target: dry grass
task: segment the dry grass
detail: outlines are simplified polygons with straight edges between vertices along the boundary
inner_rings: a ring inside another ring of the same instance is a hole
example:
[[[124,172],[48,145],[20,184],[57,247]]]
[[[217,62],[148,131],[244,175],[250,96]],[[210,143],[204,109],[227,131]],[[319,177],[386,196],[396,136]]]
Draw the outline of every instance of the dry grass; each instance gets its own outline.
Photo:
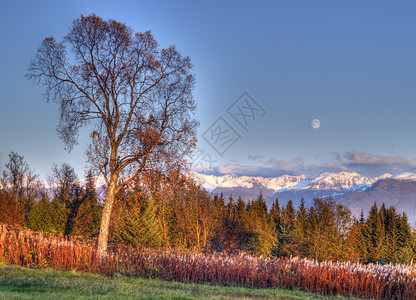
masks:
[[[238,255],[189,253],[178,251],[139,250],[114,248],[103,261],[97,256],[95,242],[80,241],[74,238],[47,236],[37,232],[0,225],[0,262],[37,268],[49,267],[62,270],[74,270],[113,276],[118,275],[153,278],[158,278],[163,280],[213,284],[227,286],[241,286],[255,288],[283,288],[291,290],[296,289],[326,295],[339,295],[379,299],[414,299],[416,292],[416,268],[408,265],[386,265],[324,262],[319,263],[313,260],[296,258],[282,259],[256,257],[242,253]]]

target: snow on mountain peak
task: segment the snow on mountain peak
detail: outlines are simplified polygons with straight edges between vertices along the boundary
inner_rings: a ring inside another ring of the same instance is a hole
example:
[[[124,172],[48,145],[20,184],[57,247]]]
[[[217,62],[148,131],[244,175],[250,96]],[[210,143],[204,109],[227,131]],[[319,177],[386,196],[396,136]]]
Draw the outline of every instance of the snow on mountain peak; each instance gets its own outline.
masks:
[[[405,173],[400,174],[392,177],[393,179],[402,180],[409,180],[416,181],[416,173],[405,172]]]
[[[195,172],[191,172],[190,174],[200,185],[209,190],[213,190],[218,187],[232,188],[235,187],[251,188],[254,186],[258,186],[275,191],[276,192],[283,189],[288,189],[295,188],[302,181],[306,181],[306,175],[296,176],[284,175],[279,177],[273,178],[256,177],[242,176],[241,177],[226,175],[219,176],[209,175],[200,174]]]
[[[342,172],[338,173],[324,173],[319,176],[310,183],[309,188],[313,190],[330,190],[328,189],[334,190],[351,189],[357,186],[361,189],[371,185],[378,179],[374,178],[368,178],[361,175],[355,172]]]
[[[307,178],[306,175],[295,176],[287,175],[271,178],[243,176],[229,175],[216,176],[200,174],[192,171],[190,175],[203,187],[211,191],[217,188],[237,188],[237,187],[250,189],[256,186],[262,188],[276,192],[303,190],[348,190],[361,191],[365,190],[378,180],[392,177],[392,175],[387,173],[379,177],[370,178],[362,176],[355,172],[344,172],[337,173],[326,172],[313,179]],[[407,179],[416,180],[416,174],[410,173],[405,173],[392,178],[399,179]]]

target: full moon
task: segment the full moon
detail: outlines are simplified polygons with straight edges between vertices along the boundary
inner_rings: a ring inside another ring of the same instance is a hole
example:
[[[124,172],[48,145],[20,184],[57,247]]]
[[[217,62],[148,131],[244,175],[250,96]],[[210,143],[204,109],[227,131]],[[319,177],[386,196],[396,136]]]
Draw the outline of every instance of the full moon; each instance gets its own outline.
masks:
[[[317,119],[313,119],[311,122],[311,124],[312,128],[316,129],[320,127],[320,121]]]

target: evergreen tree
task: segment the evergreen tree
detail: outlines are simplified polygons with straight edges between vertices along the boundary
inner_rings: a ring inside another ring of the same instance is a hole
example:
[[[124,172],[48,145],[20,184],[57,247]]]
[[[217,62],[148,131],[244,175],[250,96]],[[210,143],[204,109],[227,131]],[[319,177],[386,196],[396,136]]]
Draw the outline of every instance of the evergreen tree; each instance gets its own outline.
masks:
[[[383,230],[386,230],[387,225],[388,221],[388,211],[384,203],[383,202],[381,208],[380,206],[379,215],[380,219],[383,226]]]
[[[40,201],[35,203],[29,213],[27,223],[26,221],[26,226],[32,230],[41,231],[48,233],[51,232],[64,234],[65,230],[68,216],[68,211],[64,205],[58,201],[50,202],[48,198],[45,195]]]
[[[237,200],[236,207],[236,218],[240,218],[240,219],[244,217],[244,213],[246,206],[244,201],[242,199],[240,195]]]
[[[284,223],[292,229],[293,227],[296,216],[296,212],[294,207],[293,204],[292,200],[289,200],[285,208],[284,213],[282,213],[282,222]]]
[[[362,247],[362,232],[361,227],[365,224],[361,222],[354,217],[353,222],[348,231],[346,237],[346,241],[344,247],[344,255],[342,259],[351,261],[358,262],[362,261],[362,257],[366,255],[366,247]]]
[[[233,197],[230,195],[226,210],[227,210],[226,214],[225,227],[226,231],[225,233],[224,244],[225,248],[229,249],[233,249],[236,248],[236,234],[235,230],[236,222],[236,209]]]
[[[308,257],[320,260],[346,260],[348,255],[348,248],[347,241],[349,237],[349,229],[352,223],[350,210],[345,207],[336,203],[332,198],[314,198],[314,205],[309,209],[309,213],[307,219],[306,231],[308,244]]]
[[[366,239],[368,257],[366,262],[372,262],[374,263],[379,261],[382,262],[385,260],[384,254],[385,236],[384,224],[381,215],[378,210],[377,204],[375,201],[370,210],[369,215],[367,219],[365,228],[366,232],[364,235]]]
[[[277,241],[274,222],[271,222],[268,216],[266,203],[261,191],[259,195],[248,207],[247,210],[247,219],[245,223],[245,233],[248,237],[247,244],[248,251],[249,251],[256,255],[262,255],[267,256],[271,255]]]
[[[358,223],[360,225],[364,224],[365,222],[365,218],[363,209],[361,209],[360,217]]]
[[[385,220],[386,227],[385,249],[385,253],[384,255],[387,261],[392,262],[398,262],[398,254],[399,250],[398,245],[398,218],[396,210],[393,206],[390,206],[386,214],[387,216]],[[380,216],[382,216],[381,211],[380,212]]]
[[[248,224],[250,215],[247,210],[245,202],[242,199],[240,195],[237,200],[235,212],[235,221],[234,234],[237,248],[244,251],[249,251],[249,246],[251,235],[251,230],[246,229],[250,226],[246,224]]]
[[[102,207],[98,203],[98,196],[96,190],[95,180],[91,171],[88,172],[87,179],[85,189],[82,194],[80,198],[81,200],[79,205],[77,206],[76,213],[73,219],[73,226],[71,232],[72,235],[90,236],[99,232],[102,211]]]
[[[273,252],[274,255],[279,256],[289,257],[292,253],[291,252],[291,245],[293,242],[293,230],[296,216],[296,212],[293,206],[292,200],[289,200],[285,207],[281,208],[281,220],[280,225],[277,231],[277,235],[278,241],[276,246]]]
[[[335,247],[334,240],[334,236],[336,229],[335,223],[334,212],[332,209],[334,200],[330,199],[314,198],[314,209],[313,211],[316,215],[316,222],[313,227],[311,233],[311,245],[310,254],[314,259],[321,260],[333,259],[333,251]]]
[[[402,263],[406,263],[408,264],[412,261],[413,255],[413,251],[411,243],[411,229],[408,220],[407,214],[403,212],[401,216],[399,217],[397,247],[398,245],[399,250],[398,257],[398,261]]]
[[[227,205],[227,211],[229,215],[230,218],[233,213],[235,205],[233,195],[232,197],[232,193],[229,197]]]
[[[226,222],[227,210],[223,193],[219,195],[215,195],[213,198],[213,213],[215,220],[214,222],[215,226],[213,238],[211,242],[211,247],[217,251],[221,251],[225,250],[225,234],[227,230],[226,227]]]
[[[125,208],[123,217],[120,218],[117,230],[115,234],[115,240],[134,247],[141,246],[156,248],[160,248],[162,242],[162,238],[156,215],[156,210],[153,198],[152,196],[146,197],[136,190],[135,193],[131,192],[126,202],[127,203]]]
[[[369,234],[370,234],[369,230],[367,229],[367,225],[365,221],[361,223],[362,219],[360,216],[360,220],[358,223],[358,228],[357,237],[358,243],[356,248],[357,254],[358,252],[360,262],[364,263],[369,262],[369,252],[368,252],[370,248],[370,238]]]
[[[276,233],[281,223],[281,212],[279,202],[277,197],[272,204],[272,206],[269,214],[269,218],[274,222]]]
[[[306,255],[310,258],[316,258],[317,246],[316,242],[317,238],[318,237],[314,234],[318,231],[319,228],[318,217],[316,210],[314,206],[311,206],[308,210],[307,225],[306,232],[309,242],[308,251],[308,255]]]
[[[257,198],[251,203],[251,207],[250,209],[254,210],[257,214],[258,215],[265,218],[268,216],[267,211],[267,205],[264,197],[263,196],[261,190]]]
[[[309,240],[307,233],[308,221],[308,213],[306,208],[304,199],[302,197],[301,202],[297,213],[293,231],[293,246],[291,247],[292,255],[294,255],[303,257],[307,257],[308,254]]]

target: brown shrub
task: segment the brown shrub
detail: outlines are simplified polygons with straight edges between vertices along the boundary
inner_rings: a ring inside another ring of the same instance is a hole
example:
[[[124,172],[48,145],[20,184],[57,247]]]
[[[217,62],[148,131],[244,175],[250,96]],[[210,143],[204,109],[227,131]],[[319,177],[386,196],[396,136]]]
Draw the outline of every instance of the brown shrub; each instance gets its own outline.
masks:
[[[255,257],[244,253],[233,255],[222,253],[204,254],[173,250],[168,251],[160,250],[124,248],[112,248],[104,259],[98,258],[96,250],[96,240],[85,241],[71,237],[45,235],[34,231],[0,224],[0,262],[31,267],[49,267],[65,270],[74,270],[112,275],[119,273],[128,276],[148,277],[187,282],[216,284],[228,286],[242,286],[256,288],[275,288],[296,289],[328,295],[340,295],[379,299],[413,299],[416,294],[416,267],[407,265],[384,265],[372,264],[364,265],[356,263],[320,262],[295,257],[287,259]]]

